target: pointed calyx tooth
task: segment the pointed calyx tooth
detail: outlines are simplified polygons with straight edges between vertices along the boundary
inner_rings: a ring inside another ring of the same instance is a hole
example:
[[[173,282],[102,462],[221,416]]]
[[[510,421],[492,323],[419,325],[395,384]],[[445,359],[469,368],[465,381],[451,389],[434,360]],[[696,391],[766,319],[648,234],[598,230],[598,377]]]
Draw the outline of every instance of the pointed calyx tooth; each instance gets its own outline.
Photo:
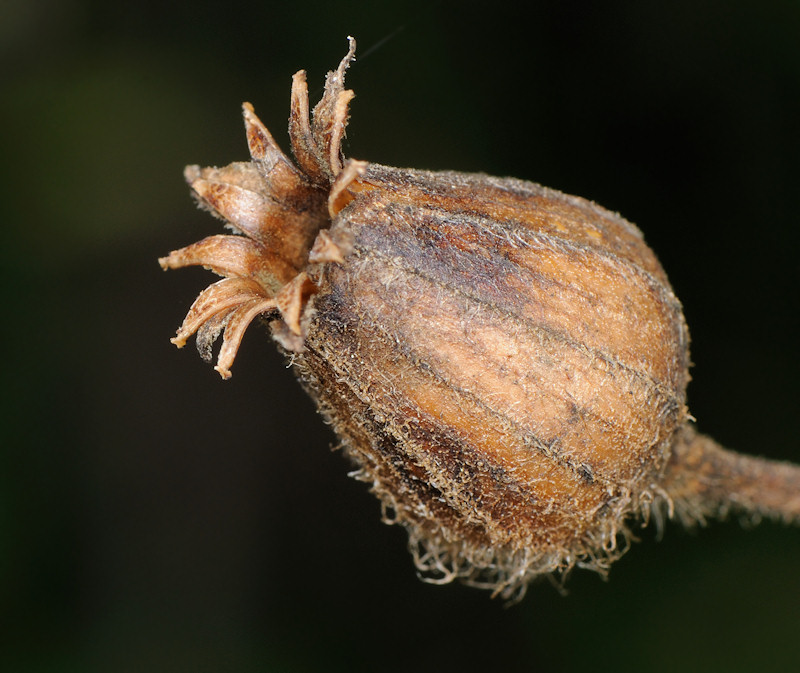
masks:
[[[227,313],[236,308],[255,299],[267,299],[262,287],[250,278],[224,278],[208,287],[196,298],[177,333],[176,337],[170,341],[181,349],[191,336],[214,316]]]
[[[274,165],[280,161],[290,166],[292,164],[279,147],[271,134],[261,120],[257,116],[251,103],[245,102],[242,106],[248,146],[252,159]]]
[[[272,296],[295,275],[294,269],[283,260],[256,242],[241,236],[223,235],[215,235],[170,253],[167,257],[160,258],[159,262],[163,269],[173,269],[196,265],[201,265],[224,277],[248,277],[258,282],[268,296]]]
[[[326,152],[331,172],[335,178],[341,170],[342,166],[341,143],[343,139],[347,120],[349,103],[355,95],[353,91],[344,89],[345,72],[349,66],[355,59],[356,40],[348,36],[349,47],[348,52],[339,64],[337,70],[329,72],[326,78],[325,90],[322,98],[313,110],[313,132],[317,146]]]
[[[364,174],[368,165],[367,161],[358,161],[350,159],[347,163],[342,171],[340,172],[332,185],[328,199],[328,211],[332,219],[355,197],[348,189],[358,177]]]
[[[354,96],[353,90],[345,90],[338,93],[330,108],[322,111],[317,116],[317,108],[324,102],[324,98],[314,111],[315,132],[318,144],[327,148],[330,170],[333,175],[338,175],[342,168],[343,159],[341,145],[344,138],[346,126],[348,118],[349,104]],[[331,120],[321,129],[317,129],[317,118]]]
[[[283,202],[305,204],[316,189],[281,150],[268,130],[255,113],[253,106],[249,103],[243,103],[243,113],[248,147],[255,167],[267,182],[267,190],[271,198]]]
[[[356,41],[349,36],[349,49],[336,70],[328,73],[323,97],[313,110],[313,123],[309,117],[308,92],[304,70],[296,73],[293,80],[289,129],[293,153],[301,169],[317,184],[331,183],[342,170],[343,160],[341,145],[343,139],[347,122],[349,102],[354,96],[353,90],[344,90],[344,74],[350,63],[355,60]]]
[[[289,127],[289,132],[293,154],[297,163],[306,176],[315,184],[324,185],[329,182],[327,174],[318,157],[311,129],[309,112],[308,91],[305,71],[301,70],[294,74],[292,81]]]
[[[300,323],[300,318],[305,307],[309,296],[316,290],[316,286],[306,273],[302,272],[295,277],[292,281],[282,288],[275,298],[276,304],[281,313],[282,319],[293,333],[298,336],[303,335]]]
[[[282,221],[293,215],[291,211],[263,194],[228,182],[212,181],[200,177],[190,185],[198,198],[208,205],[225,220],[247,236],[265,245],[274,246],[278,243],[276,232],[285,226]]]
[[[285,261],[297,273],[305,266],[308,250],[320,228],[329,222],[325,204],[326,192],[312,187],[295,175],[289,177],[289,184],[274,182],[271,176],[265,178],[253,162],[236,162],[222,168],[200,168],[196,166],[188,166],[184,173],[195,196],[201,205],[231,224],[234,228],[265,247],[269,254]]]
[[[192,182],[191,187],[195,194],[235,228],[250,237],[262,243],[268,242],[269,229],[262,224],[270,217],[272,207],[277,205],[266,198],[261,194],[228,182],[211,181],[199,178]]]
[[[223,167],[211,167],[201,168],[197,166],[187,166],[184,170],[184,178],[191,188],[197,181],[202,180],[219,183],[232,184],[245,189],[266,195],[269,195],[268,187],[257,167],[251,162],[233,162]]]
[[[242,305],[228,316],[225,325],[222,344],[218,357],[218,362],[215,369],[225,380],[231,377],[230,368],[234,361],[243,336],[247,328],[253,319],[276,308],[276,303],[274,299],[268,299],[258,298]]]
[[[333,241],[327,230],[321,230],[319,233],[309,254],[308,260],[310,264],[335,262],[340,264],[344,263],[344,255],[341,248]]]

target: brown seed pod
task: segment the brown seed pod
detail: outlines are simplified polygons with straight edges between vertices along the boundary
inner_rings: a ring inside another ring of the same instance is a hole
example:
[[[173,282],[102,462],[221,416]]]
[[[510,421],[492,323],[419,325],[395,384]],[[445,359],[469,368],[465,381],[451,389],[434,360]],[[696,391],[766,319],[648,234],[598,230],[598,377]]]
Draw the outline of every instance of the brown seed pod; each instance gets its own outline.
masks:
[[[635,225],[589,201],[516,179],[394,168],[342,158],[341,145],[353,92],[344,88],[344,72],[355,57],[352,38],[348,54],[327,78],[323,97],[310,116],[304,71],[293,76],[289,131],[295,164],[286,157],[246,102],[244,116],[251,160],[219,168],[188,167],[185,175],[200,205],[225,220],[235,234],[209,237],[159,260],[165,269],[200,264],[225,277],[199,294],[173,342],[181,347],[195,331],[200,354],[210,360],[213,341],[223,333],[216,369],[226,379],[246,327],[258,315],[269,319],[274,339],[286,351],[299,378],[339,437],[343,451],[358,465],[357,478],[370,483],[382,506],[385,520],[407,528],[414,561],[427,580],[446,582],[458,577],[508,597],[521,594],[531,578],[580,566],[602,571],[628,547],[630,522],[668,514],[690,524],[733,511],[797,522],[800,517],[800,468],[729,453],[692,429],[684,397],[689,377],[688,334],[681,308],[660,265]]]

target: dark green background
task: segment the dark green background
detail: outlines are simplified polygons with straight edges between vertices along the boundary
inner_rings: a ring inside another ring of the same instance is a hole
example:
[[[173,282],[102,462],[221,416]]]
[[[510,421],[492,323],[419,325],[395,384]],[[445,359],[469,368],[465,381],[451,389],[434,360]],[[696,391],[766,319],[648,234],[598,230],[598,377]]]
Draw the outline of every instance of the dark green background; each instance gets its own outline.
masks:
[[[701,0],[526,3],[526,10],[499,2],[272,2],[93,2],[89,0],[4,0],[0,14],[0,223],[4,329],[0,485],[0,670],[55,671],[781,671],[800,669],[800,530],[769,523],[745,532],[733,521],[691,534],[671,525],[658,543],[651,531],[612,571],[609,583],[578,571],[563,598],[546,581],[533,586],[523,604],[508,609],[473,588],[425,586],[415,578],[402,530],[380,525],[377,504],[329,447],[334,441],[261,329],[251,329],[227,384],[189,349],[178,352],[167,342],[194,296],[211,278],[201,269],[163,275],[155,257],[220,229],[217,221],[194,209],[181,175],[184,163],[219,164],[247,158],[238,105],[248,99],[284,147],[291,74],[306,67],[314,98],[354,34],[362,56],[347,76],[355,93],[346,154],[387,164],[515,175],[597,200],[639,224],[670,275],[692,328],[694,369],[689,402],[701,428],[733,448],[798,461],[798,269],[800,169],[800,3],[795,0]]]

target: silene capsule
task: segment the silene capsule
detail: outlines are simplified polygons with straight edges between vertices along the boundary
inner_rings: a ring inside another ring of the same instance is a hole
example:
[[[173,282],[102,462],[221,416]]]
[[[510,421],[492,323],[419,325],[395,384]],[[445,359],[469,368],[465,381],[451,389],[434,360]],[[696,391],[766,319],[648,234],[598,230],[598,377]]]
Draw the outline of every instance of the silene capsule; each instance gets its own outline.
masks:
[[[288,355],[300,381],[341,440],[341,447],[381,502],[384,519],[406,528],[415,565],[426,579],[443,582],[458,578],[508,597],[520,596],[531,578],[547,573],[564,574],[576,566],[602,571],[627,548],[630,522],[665,513],[691,523],[730,509],[731,493],[738,488],[735,508],[796,521],[800,510],[797,467],[764,462],[784,500],[764,502],[753,486],[751,459],[725,451],[687,426],[688,334],[680,304],[655,256],[635,225],[591,202],[524,181],[450,172],[428,172],[344,159],[341,148],[352,92],[344,88],[345,71],[354,58],[355,43],[351,38],[349,53],[327,78],[323,97],[310,115],[304,71],[293,76],[289,133],[295,162],[285,156],[247,102],[243,108],[251,160],[217,168],[187,167],[185,175],[199,204],[224,220],[234,233],[204,239],[159,260],[165,269],[201,264],[223,277],[198,296],[173,342],[180,347],[196,332],[199,352],[209,360],[213,343],[222,334],[216,370],[227,379],[244,331],[257,316],[268,319],[275,340]],[[725,484],[696,475],[731,473],[733,463],[740,468]]]

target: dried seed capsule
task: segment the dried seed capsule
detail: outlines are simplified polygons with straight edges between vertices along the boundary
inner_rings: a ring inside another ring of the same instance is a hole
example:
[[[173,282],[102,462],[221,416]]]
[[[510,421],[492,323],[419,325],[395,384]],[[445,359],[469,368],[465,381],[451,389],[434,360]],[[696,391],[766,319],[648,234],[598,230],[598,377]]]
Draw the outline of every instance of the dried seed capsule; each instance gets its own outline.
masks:
[[[304,71],[293,78],[289,132],[296,166],[283,153],[247,103],[243,111],[252,161],[221,168],[188,167],[185,175],[199,203],[227,221],[239,235],[213,236],[159,260],[165,269],[199,263],[226,277],[200,294],[174,340],[179,347],[196,331],[199,351],[209,359],[213,340],[224,333],[216,369],[226,379],[246,326],[257,316],[269,317],[274,339],[288,352],[300,380],[342,440],[342,446],[381,501],[385,519],[405,526],[417,567],[434,582],[460,578],[508,596],[520,593],[533,576],[580,566],[602,571],[626,548],[629,522],[663,506],[690,524],[733,507],[796,521],[800,512],[799,468],[739,457],[696,435],[687,425],[688,335],[682,311],[662,268],[635,225],[593,203],[524,181],[448,172],[434,173],[345,160],[340,151],[352,92],[344,89],[344,72],[355,56],[352,39],[348,55],[327,78],[324,95],[310,117]],[[762,493],[757,479],[770,478],[772,497]]]

